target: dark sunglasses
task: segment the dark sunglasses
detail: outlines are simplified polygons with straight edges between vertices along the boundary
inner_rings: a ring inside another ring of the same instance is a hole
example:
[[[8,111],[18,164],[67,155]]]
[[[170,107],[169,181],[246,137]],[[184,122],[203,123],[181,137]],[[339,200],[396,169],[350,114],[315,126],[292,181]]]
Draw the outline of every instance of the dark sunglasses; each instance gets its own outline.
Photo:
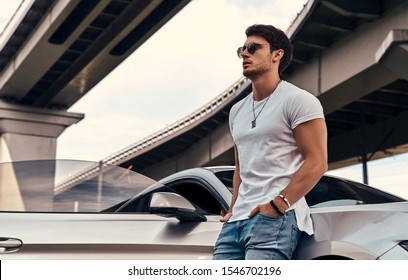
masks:
[[[267,44],[261,44],[255,43],[251,43],[246,46],[242,46],[237,49],[237,54],[239,58],[242,58],[242,54],[245,50],[249,51],[247,52],[252,55],[253,54],[258,50],[261,45],[269,45]]]

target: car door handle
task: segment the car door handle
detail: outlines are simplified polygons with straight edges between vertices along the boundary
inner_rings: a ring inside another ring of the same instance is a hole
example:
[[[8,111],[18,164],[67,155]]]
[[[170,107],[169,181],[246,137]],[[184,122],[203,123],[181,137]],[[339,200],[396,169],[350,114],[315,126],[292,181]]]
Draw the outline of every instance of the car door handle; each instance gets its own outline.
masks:
[[[22,247],[23,243],[21,240],[16,238],[0,237],[0,253],[16,252],[17,251]]]

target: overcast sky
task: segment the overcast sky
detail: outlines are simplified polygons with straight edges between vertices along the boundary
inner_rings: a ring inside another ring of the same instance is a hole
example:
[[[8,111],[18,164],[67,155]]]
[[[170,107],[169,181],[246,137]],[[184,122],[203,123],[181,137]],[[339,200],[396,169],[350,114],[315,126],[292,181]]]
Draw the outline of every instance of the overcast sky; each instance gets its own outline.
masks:
[[[194,0],[182,10],[85,96],[69,109],[70,112],[84,113],[85,117],[81,122],[68,128],[58,139],[57,158],[98,161],[136,142],[190,114],[217,96],[242,76],[241,62],[236,55],[236,49],[246,40],[244,32],[247,26],[257,23],[272,24],[283,30],[287,29],[307,0]],[[408,155],[398,156],[386,160],[370,162],[369,169],[370,183],[376,186],[385,186],[387,190],[408,198],[408,191],[406,171],[408,164]],[[0,0],[0,32],[4,28],[21,0]],[[356,180],[362,181],[361,165],[338,170],[332,173]]]

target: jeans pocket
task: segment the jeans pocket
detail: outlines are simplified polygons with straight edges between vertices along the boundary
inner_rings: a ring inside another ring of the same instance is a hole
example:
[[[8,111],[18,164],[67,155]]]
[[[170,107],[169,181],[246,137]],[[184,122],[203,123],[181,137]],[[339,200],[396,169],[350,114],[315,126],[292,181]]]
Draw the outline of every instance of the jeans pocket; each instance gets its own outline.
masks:
[[[282,219],[283,216],[277,216],[269,215],[264,213],[260,213],[259,211],[258,216],[259,214],[260,218],[271,219]]]

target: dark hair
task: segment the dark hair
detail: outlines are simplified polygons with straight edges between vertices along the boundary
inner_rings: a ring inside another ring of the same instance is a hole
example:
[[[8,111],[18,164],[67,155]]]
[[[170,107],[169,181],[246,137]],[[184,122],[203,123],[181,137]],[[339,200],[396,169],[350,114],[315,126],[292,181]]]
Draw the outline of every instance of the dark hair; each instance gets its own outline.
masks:
[[[247,37],[252,36],[258,36],[262,37],[270,43],[271,52],[277,49],[281,49],[285,52],[280,62],[278,71],[280,75],[284,71],[292,60],[293,52],[293,48],[291,43],[289,39],[283,31],[270,25],[255,24],[247,28],[245,32]]]

